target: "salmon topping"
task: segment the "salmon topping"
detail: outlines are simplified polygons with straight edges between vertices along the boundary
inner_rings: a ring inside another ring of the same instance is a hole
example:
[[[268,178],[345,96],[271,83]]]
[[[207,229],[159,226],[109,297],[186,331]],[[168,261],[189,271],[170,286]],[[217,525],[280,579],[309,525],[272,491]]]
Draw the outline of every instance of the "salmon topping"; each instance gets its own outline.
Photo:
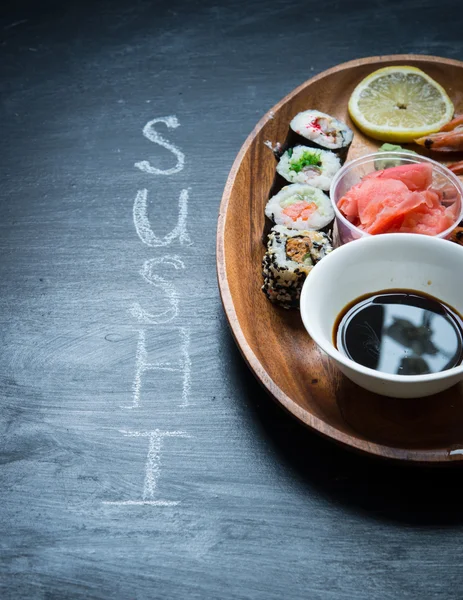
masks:
[[[290,205],[281,212],[289,217],[294,221],[297,221],[298,219],[307,220],[317,209],[317,205],[313,202],[300,201]]]

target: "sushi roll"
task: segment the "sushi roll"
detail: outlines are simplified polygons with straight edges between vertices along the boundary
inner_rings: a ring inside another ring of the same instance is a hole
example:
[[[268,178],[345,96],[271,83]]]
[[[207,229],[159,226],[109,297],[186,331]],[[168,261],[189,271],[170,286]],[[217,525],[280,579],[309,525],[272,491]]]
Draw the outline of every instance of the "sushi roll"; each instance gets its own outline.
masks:
[[[269,236],[267,251],[263,257],[262,270],[264,281],[262,289],[270,301],[285,308],[298,308],[301,290],[306,277],[315,264],[321,260],[325,255],[332,251],[331,240],[326,234],[318,231],[308,230],[297,231],[278,225],[273,227]]]
[[[327,226],[334,218],[334,211],[330,199],[323,191],[310,185],[296,183],[283,187],[277,194],[270,198],[265,209],[265,215],[277,225],[283,225],[297,230],[308,229],[318,230]]]
[[[308,184],[313,186],[322,190],[329,190],[333,177],[341,167],[341,161],[333,152],[325,150],[320,150],[304,146],[297,146],[287,150],[282,156],[276,168],[277,172],[289,182],[294,183]]]
[[[290,124],[290,128],[296,133],[321,147],[329,150],[345,148],[352,142],[353,136],[353,132],[347,125],[335,118],[325,113],[315,110],[308,110],[299,113],[293,118]]]

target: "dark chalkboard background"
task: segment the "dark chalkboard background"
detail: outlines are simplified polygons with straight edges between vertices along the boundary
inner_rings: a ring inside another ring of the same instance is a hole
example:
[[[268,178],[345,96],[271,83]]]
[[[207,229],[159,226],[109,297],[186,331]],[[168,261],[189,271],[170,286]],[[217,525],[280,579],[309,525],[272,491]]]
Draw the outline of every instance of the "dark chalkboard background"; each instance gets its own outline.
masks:
[[[352,455],[313,435],[286,416],[258,387],[233,344],[220,304],[215,275],[215,231],[220,198],[232,161],[253,125],[279,99],[310,76],[342,61],[372,55],[413,52],[463,59],[461,2],[446,0],[288,2],[279,0],[240,2],[130,1],[3,3],[0,14],[1,326],[0,478],[0,597],[7,599],[119,598],[124,599],[331,599],[335,600],[462,599],[461,549],[463,518],[457,484],[461,472],[405,469]],[[192,243],[149,248],[138,236],[131,216],[135,197],[141,189],[148,189],[148,216],[154,233],[161,237],[175,227],[180,190],[189,189],[188,230]],[[163,288],[151,285],[139,274],[145,262],[168,255],[183,261],[185,268],[157,270],[178,297],[178,316],[167,324],[141,324],[128,311],[135,302],[152,314],[169,308]],[[144,159],[161,170],[175,166],[173,154],[143,137],[142,130],[149,120],[175,114],[181,126],[173,129],[158,124],[158,131],[185,154],[185,169],[169,177],[144,173],[133,164]],[[139,408],[131,408],[140,330],[145,333],[147,362],[167,362],[184,370],[153,370],[142,373]],[[183,435],[163,439],[160,465],[157,461],[154,435],[150,457],[157,489],[144,485],[150,437],[126,432],[183,431]],[[182,400],[182,378],[189,363],[181,351],[181,337],[189,334],[190,386]],[[107,503],[143,500],[164,501],[167,505]]]

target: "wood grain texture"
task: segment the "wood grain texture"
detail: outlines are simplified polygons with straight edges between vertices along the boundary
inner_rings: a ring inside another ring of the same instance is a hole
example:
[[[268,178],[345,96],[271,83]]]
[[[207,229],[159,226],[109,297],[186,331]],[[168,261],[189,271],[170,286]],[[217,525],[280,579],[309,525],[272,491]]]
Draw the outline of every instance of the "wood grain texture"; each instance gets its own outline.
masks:
[[[230,332],[217,289],[215,250],[217,216],[227,174],[248,133],[273,104],[312,75],[350,59],[393,52],[419,52],[463,59],[461,27],[454,1],[327,2],[268,0],[231,1],[58,0],[0,2],[0,415],[0,600],[424,600],[461,600],[463,574],[459,560],[463,519],[454,470],[404,469],[346,451],[299,424],[262,390],[241,357]],[[164,291],[147,283],[139,273],[145,262],[166,254],[181,257],[186,269],[159,271],[178,291],[178,316],[168,324],[145,326],[148,359],[169,362],[179,355],[179,327],[190,328],[191,387],[188,407],[183,407],[178,372],[144,373],[139,410],[123,408],[131,403],[140,325],[128,311],[135,301],[151,313],[167,308]],[[148,215],[156,234],[164,234],[176,224],[179,191],[190,187],[188,228],[193,244],[150,248],[138,238],[131,214],[138,189],[148,189]],[[190,437],[165,439],[156,498],[181,501],[176,506],[108,505],[102,502],[142,498],[149,441],[120,432],[155,428],[185,431]],[[145,174],[133,165],[145,159],[160,169],[172,168],[177,160],[170,152],[145,138],[141,130],[152,118],[176,115],[180,124],[175,130],[160,124],[159,132],[186,154],[184,171],[168,177]]]
[[[348,100],[355,86],[368,74],[382,66],[407,64],[422,68],[446,89],[454,103],[457,114],[463,111],[463,62],[416,55],[396,55],[362,59],[342,64],[318,75],[299,87],[271,109],[256,126],[239,153],[228,179],[221,206],[217,241],[218,275],[223,303],[236,340],[247,362],[260,381],[282,405],[305,424],[326,436],[358,450],[393,459],[423,462],[448,462],[463,459],[463,453],[454,453],[455,448],[463,448],[463,412],[455,407],[463,408],[463,384],[430,399],[398,400],[380,397],[353,384],[335,368],[329,359],[308,336],[297,311],[288,312],[269,303],[261,292],[262,236],[264,229],[264,207],[270,196],[275,177],[275,158],[265,142],[283,144],[288,134],[290,121],[298,112],[312,108],[331,114],[347,123],[354,131],[354,139],[348,153],[347,160],[367,154],[379,147],[380,143],[365,136],[351,122],[347,110]],[[458,242],[458,231],[453,238]]]

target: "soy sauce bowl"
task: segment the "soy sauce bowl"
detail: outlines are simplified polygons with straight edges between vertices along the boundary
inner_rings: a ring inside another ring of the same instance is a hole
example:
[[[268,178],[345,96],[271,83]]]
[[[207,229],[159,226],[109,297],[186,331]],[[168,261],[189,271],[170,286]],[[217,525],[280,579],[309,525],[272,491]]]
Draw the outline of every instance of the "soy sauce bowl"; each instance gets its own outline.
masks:
[[[358,385],[377,394],[400,398],[413,398],[429,396],[449,388],[463,379],[463,364],[440,372],[421,375],[402,375],[386,373],[366,367],[350,359],[335,347],[333,338],[336,321],[346,306],[361,296],[390,289],[413,290],[431,295],[463,315],[463,247],[444,239],[422,235],[394,233],[366,237],[341,246],[321,260],[311,271],[303,285],[300,301],[301,317],[306,330],[316,344],[334,361],[341,372]]]

